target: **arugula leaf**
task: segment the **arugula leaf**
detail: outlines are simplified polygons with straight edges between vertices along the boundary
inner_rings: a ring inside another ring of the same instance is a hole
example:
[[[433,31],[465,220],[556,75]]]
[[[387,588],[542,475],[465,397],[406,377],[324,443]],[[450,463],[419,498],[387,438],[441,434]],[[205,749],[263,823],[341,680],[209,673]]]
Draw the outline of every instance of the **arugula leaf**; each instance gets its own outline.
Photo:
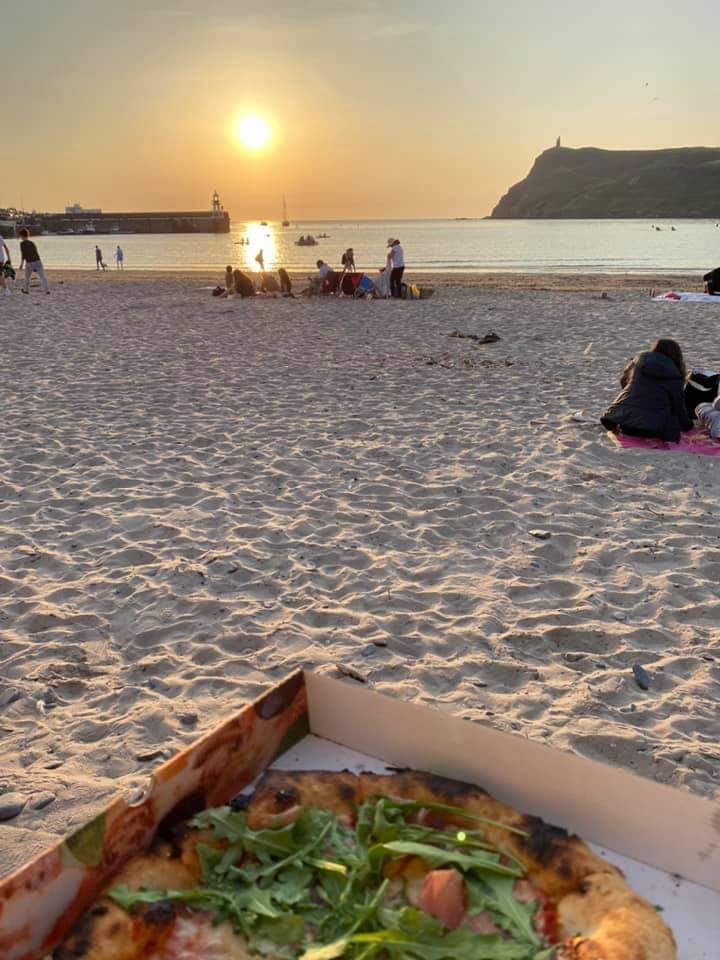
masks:
[[[466,876],[469,902],[469,914],[474,915],[484,910],[490,912],[496,922],[515,937],[536,947],[540,947],[541,941],[534,928],[533,921],[537,906],[536,902],[524,903],[517,900],[513,894],[514,880],[511,878],[487,874],[479,880]]]
[[[463,853],[456,850],[447,850],[436,846],[409,841],[395,841],[383,844],[378,844],[371,848],[369,852],[371,858],[380,856],[385,853],[403,856],[407,855],[418,856],[434,867],[451,864],[469,869],[475,869],[491,872],[505,876],[518,877],[523,875],[519,869],[501,864],[498,855],[484,852],[473,852]]]
[[[410,813],[424,810],[455,815],[465,820],[471,820],[501,829],[523,837],[530,836],[526,831],[476,814],[470,811],[450,805],[420,800],[410,801],[391,800],[383,797],[371,797],[369,802],[378,804],[383,803],[385,809],[395,808],[402,811],[404,819]]]
[[[381,930],[376,932],[356,934],[351,939],[351,943],[366,944],[370,943],[380,945],[394,958],[415,958],[415,960],[528,960],[527,946],[502,939],[499,935],[481,935],[461,928],[441,936],[432,936],[425,934],[420,937],[398,930]]]

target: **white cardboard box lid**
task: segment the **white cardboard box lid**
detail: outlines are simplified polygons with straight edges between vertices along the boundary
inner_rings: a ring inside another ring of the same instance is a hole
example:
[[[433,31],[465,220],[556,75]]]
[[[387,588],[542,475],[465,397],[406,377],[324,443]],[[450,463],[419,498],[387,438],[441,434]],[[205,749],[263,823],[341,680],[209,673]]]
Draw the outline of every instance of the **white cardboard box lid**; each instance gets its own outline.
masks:
[[[677,941],[679,960],[717,960],[720,941],[720,894],[708,888],[675,877],[665,872],[592,844],[595,850],[624,872],[631,887],[655,905],[662,907],[664,919],[672,929]],[[327,739],[309,735],[277,759],[272,766],[284,770],[341,770],[385,772],[389,766],[377,757],[366,755]]]
[[[720,910],[720,803],[637,776],[628,772],[485,726],[453,717],[428,707],[401,701],[349,683],[305,671],[311,733],[391,765],[427,771],[479,785],[516,808],[559,825],[608,850],[616,851],[635,863],[634,876],[643,864],[662,872],[674,884],[673,875],[693,882],[693,902],[708,905],[703,924],[708,930],[710,917]],[[716,925],[712,939],[702,943],[708,958],[720,958],[720,930]],[[703,953],[681,954],[689,960],[699,960]]]

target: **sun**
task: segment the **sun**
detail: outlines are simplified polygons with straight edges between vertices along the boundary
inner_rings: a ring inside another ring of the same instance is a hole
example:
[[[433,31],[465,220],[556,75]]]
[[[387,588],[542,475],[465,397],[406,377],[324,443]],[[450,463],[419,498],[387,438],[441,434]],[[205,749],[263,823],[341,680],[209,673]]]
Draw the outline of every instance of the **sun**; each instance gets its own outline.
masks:
[[[271,128],[267,120],[258,114],[247,114],[237,119],[234,129],[234,138],[238,144],[252,150],[262,150],[268,143],[271,136]]]

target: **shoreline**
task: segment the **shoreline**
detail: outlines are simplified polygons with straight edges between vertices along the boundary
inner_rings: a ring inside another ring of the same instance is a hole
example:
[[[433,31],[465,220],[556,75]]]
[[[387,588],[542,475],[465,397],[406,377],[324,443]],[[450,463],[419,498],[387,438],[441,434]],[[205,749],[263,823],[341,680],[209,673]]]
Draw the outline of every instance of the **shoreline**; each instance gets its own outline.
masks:
[[[444,288],[457,288],[493,291],[531,291],[586,292],[599,293],[613,291],[635,292],[640,291],[693,290],[702,291],[702,274],[647,273],[595,274],[539,273],[517,272],[486,273],[408,270],[405,279]],[[110,267],[103,273],[91,268],[56,268],[46,267],[50,283],[85,283],[100,282],[108,284],[114,281],[121,283],[137,282],[146,283],[185,281],[194,286],[209,284],[223,284],[223,271],[199,268],[191,270],[172,270],[147,268],[118,271]],[[304,271],[290,270],[289,274],[294,283],[304,282],[309,274]]]

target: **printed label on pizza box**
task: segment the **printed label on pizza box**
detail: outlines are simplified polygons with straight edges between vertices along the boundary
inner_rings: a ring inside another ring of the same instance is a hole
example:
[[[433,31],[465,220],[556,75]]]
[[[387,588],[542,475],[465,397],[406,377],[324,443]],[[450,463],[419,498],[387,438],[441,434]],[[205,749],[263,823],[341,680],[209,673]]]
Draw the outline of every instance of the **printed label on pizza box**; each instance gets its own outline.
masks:
[[[119,798],[82,829],[0,883],[0,957],[4,960],[37,960],[62,941],[76,958],[110,928],[131,930],[144,960],[168,960],[204,938],[213,939],[213,956],[237,956],[231,943],[242,932],[244,948],[283,936],[282,957],[382,956],[382,943],[393,957],[405,942],[408,956],[472,955],[479,935],[488,955],[533,960],[580,956],[582,912],[589,891],[627,905],[658,943],[656,952],[639,953],[637,929],[627,934],[633,960],[709,960],[720,933],[697,916],[720,916],[716,807],[712,803],[596,763],[342,682],[298,671],[156,770],[148,795],[132,805]],[[641,862],[609,854],[648,902],[632,905],[633,892],[618,873],[584,844],[516,811],[529,811]],[[316,940],[334,930],[349,903],[359,908],[357,920],[331,945]],[[230,814],[201,814],[203,840],[183,826],[201,811],[227,804],[235,796],[238,804]],[[577,915],[577,934],[559,951],[551,945],[559,927]],[[553,875],[547,852],[571,854],[567,875]],[[653,902],[666,909],[679,941],[678,954]],[[275,771],[298,763],[325,773],[292,776]],[[250,797],[245,815],[243,793],[270,764],[273,768]],[[568,877],[592,867],[587,891]],[[376,776],[388,764],[420,771]],[[338,909],[322,914],[323,899],[338,895]],[[228,871],[243,888],[226,898]],[[355,831],[367,861],[356,870]],[[672,870],[715,890],[672,880]],[[554,885],[565,889],[563,902],[545,892]],[[315,851],[318,829],[333,840]],[[84,913],[82,945],[73,930]],[[153,877],[156,889],[138,892]],[[370,769],[358,776],[339,769]],[[367,880],[377,874],[377,891]]]

